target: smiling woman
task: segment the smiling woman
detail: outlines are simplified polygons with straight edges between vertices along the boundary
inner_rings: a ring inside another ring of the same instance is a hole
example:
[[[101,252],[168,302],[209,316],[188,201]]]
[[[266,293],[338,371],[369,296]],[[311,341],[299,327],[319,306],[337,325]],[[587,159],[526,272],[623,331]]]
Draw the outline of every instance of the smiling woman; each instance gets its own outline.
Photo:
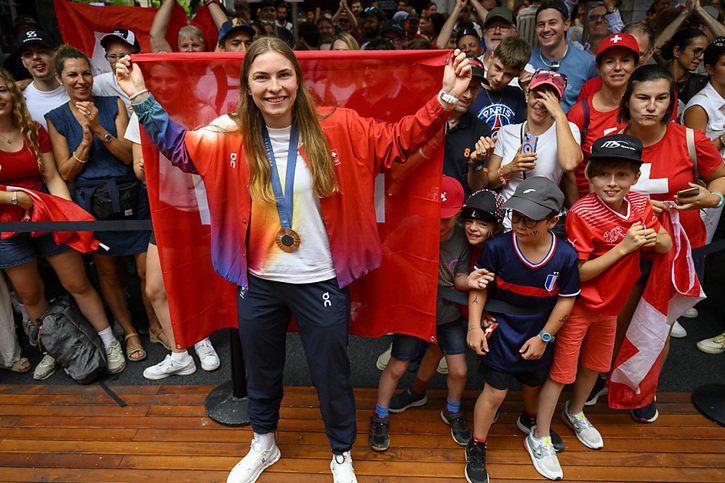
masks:
[[[425,142],[442,129],[455,104],[468,87],[472,72],[464,55],[456,51],[445,68],[442,93],[426,103],[417,112],[394,123],[379,123],[346,109],[317,108],[306,85],[295,53],[280,39],[266,37],[253,42],[245,55],[241,75],[241,99],[236,112],[218,119],[205,128],[190,132],[173,122],[153,96],[146,93],[142,72],[126,58],[120,60],[116,71],[118,83],[136,103],[132,106],[157,147],[179,168],[202,176],[206,188],[211,218],[213,264],[218,273],[238,286],[238,323],[246,371],[249,413],[254,432],[249,453],[232,469],[227,482],[252,482],[281,456],[275,440],[281,402],[286,333],[291,314],[295,316],[305,352],[314,363],[309,366],[333,455],[330,467],[335,481],[356,482],[350,452],[356,435],[354,402],[347,351],[350,298],[347,285],[379,266],[381,255],[374,205],[360,200],[372,200],[376,174],[415,153]],[[228,163],[238,157],[247,163]]]

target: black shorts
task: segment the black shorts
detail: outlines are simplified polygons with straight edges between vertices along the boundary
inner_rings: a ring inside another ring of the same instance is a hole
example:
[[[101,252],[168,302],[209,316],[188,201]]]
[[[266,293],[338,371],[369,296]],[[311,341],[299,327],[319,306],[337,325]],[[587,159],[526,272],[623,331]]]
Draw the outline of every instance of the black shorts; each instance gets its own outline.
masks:
[[[483,376],[485,383],[498,390],[509,390],[514,380],[516,380],[521,384],[532,387],[539,387],[543,385],[548,377],[549,369],[548,367],[526,372],[504,372],[489,366],[482,362],[480,366],[480,371]]]

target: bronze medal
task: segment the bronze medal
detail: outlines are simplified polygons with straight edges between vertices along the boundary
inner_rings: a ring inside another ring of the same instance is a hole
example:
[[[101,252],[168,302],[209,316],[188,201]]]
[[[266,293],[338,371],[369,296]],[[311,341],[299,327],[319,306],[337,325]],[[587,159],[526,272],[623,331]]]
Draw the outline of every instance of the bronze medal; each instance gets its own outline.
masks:
[[[275,236],[275,241],[278,247],[283,251],[289,253],[295,252],[299,248],[300,242],[300,237],[294,230],[286,228],[281,228]]]

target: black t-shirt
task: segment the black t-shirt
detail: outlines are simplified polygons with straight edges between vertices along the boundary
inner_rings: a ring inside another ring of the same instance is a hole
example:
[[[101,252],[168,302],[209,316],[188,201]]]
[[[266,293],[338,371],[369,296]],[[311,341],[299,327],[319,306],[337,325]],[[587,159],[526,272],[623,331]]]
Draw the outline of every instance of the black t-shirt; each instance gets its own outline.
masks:
[[[467,180],[468,176],[468,159],[471,153],[475,151],[475,145],[481,136],[491,137],[491,128],[468,111],[463,113],[458,123],[446,133],[444,152],[443,173],[458,180],[464,188],[466,199],[471,193]]]
[[[696,94],[708,84],[708,77],[700,74],[690,73],[687,79],[683,82],[676,83],[676,88],[679,100],[686,105],[695,94]]]

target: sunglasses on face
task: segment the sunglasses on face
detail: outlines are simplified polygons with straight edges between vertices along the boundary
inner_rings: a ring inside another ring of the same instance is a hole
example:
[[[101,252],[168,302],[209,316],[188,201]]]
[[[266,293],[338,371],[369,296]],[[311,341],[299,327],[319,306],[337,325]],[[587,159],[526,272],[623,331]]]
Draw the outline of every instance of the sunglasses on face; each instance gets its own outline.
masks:
[[[592,14],[588,17],[590,21],[596,22],[605,21],[605,15],[603,14]]]

